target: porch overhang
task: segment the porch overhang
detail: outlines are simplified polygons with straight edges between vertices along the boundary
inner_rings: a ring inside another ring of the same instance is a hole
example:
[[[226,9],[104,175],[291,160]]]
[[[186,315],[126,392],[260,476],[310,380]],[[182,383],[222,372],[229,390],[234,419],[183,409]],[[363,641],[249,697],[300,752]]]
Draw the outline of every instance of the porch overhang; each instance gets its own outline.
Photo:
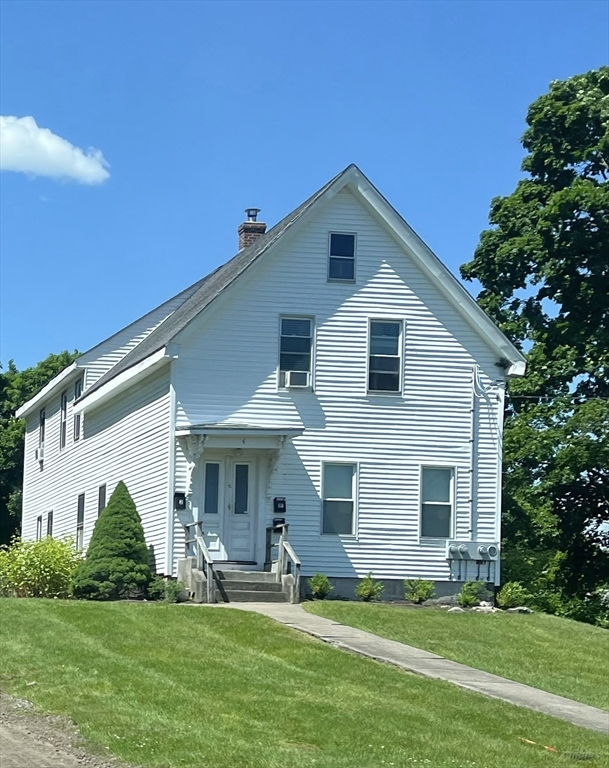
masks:
[[[244,424],[236,423],[212,423],[183,426],[176,429],[176,436],[181,442],[190,438],[199,438],[204,444],[206,450],[211,448],[242,449],[264,449],[277,450],[288,440],[303,434],[304,427]]]

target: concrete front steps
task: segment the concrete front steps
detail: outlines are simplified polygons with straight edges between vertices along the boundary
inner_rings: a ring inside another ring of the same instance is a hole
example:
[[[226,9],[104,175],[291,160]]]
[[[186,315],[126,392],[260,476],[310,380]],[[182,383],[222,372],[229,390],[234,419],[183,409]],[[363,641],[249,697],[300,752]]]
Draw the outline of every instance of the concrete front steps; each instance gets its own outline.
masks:
[[[216,593],[216,602],[254,602],[283,603],[287,602],[287,595],[283,590],[281,584],[277,582],[275,574],[267,572],[228,570],[217,570]]]

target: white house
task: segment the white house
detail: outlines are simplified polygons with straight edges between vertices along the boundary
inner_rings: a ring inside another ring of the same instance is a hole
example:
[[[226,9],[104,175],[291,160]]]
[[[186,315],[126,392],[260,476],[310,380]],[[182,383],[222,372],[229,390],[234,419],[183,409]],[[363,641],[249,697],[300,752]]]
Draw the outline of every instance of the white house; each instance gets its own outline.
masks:
[[[158,572],[183,576],[202,599],[228,599],[232,578],[237,600],[268,583],[278,600],[293,582],[299,559],[303,577],[321,571],[333,579],[337,593],[352,595],[355,582],[369,571],[386,582],[386,596],[401,595],[403,579],[419,577],[436,581],[438,592],[457,591],[460,581],[477,578],[498,584],[503,400],[507,378],[524,374],[525,360],[438,259],[357,167],[352,164],[268,232],[253,208],[239,229],[240,249],[235,257],[206,277],[81,356],[16,413],[26,419],[23,536],[72,534],[85,549],[99,513],[116,484],[124,479],[141,515],[148,545]],[[192,540],[199,563],[184,559],[185,536]]]

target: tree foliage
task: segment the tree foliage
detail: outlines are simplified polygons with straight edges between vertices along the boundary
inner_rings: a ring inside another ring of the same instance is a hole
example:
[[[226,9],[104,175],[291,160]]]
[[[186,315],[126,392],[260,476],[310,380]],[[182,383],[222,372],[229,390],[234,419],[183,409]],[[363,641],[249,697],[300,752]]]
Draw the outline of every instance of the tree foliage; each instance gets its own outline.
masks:
[[[125,483],[120,481],[97,521],[89,545],[85,560],[80,564],[74,579],[74,596],[89,599],[115,599],[138,596],[145,590],[153,577],[149,565],[149,554],[146,544],[140,517]]]
[[[522,143],[527,153],[521,166],[526,175],[511,195],[491,201],[490,228],[482,234],[473,259],[461,268],[462,277],[483,284],[477,300],[515,344],[528,353],[527,377],[512,381],[506,404],[506,427],[504,447],[504,574],[507,580],[525,581],[564,600],[584,599],[609,577],[609,387],[609,71],[607,67],[551,84],[549,91],[529,107]]]
[[[12,359],[8,364],[7,370],[0,374],[0,544],[7,544],[18,530],[21,517],[21,492],[23,477],[23,461],[25,426],[25,420],[14,418],[15,411],[32,397],[60,372],[74,361],[80,353],[64,351],[58,354],[51,354],[37,365],[19,372]]]

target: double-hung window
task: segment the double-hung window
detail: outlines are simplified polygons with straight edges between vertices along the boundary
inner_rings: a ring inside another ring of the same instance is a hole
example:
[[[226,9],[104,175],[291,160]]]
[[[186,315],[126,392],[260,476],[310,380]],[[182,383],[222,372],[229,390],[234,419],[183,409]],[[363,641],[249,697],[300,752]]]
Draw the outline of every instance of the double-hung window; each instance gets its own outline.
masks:
[[[47,517],[47,536],[52,537],[53,533],[53,511],[49,511]]]
[[[368,389],[369,392],[400,393],[402,386],[401,376],[402,372],[402,322],[389,320],[371,320],[369,331]]]
[[[44,451],[45,438],[46,420],[46,412],[44,408],[39,411],[39,448]]]
[[[106,505],[106,484],[101,484],[98,489],[98,518]]]
[[[354,463],[324,463],[322,481],[322,534],[349,535],[354,535],[357,469]]]
[[[453,522],[453,496],[454,470],[450,468],[434,467],[423,467],[421,475],[421,536],[433,538],[450,538],[452,534]]]
[[[67,429],[67,418],[68,396],[67,391],[61,394],[60,401],[60,449],[64,449],[66,445]]]
[[[85,502],[85,493],[78,495],[77,517],[76,534],[76,549],[79,551],[83,549],[84,541],[84,524]]]
[[[329,233],[328,281],[355,281],[355,262],[356,238],[354,234],[342,233]]]
[[[81,413],[74,414],[73,434],[73,438],[75,442],[80,440],[81,430],[81,415]],[[74,394],[74,402],[82,395],[83,387],[83,382],[81,378],[75,383]]]
[[[37,517],[36,526],[36,540],[38,541],[42,539],[43,520],[43,516],[41,515]]]
[[[313,335],[313,322],[312,318],[296,317],[282,317],[280,323],[280,349],[279,388],[306,387],[311,387]]]

